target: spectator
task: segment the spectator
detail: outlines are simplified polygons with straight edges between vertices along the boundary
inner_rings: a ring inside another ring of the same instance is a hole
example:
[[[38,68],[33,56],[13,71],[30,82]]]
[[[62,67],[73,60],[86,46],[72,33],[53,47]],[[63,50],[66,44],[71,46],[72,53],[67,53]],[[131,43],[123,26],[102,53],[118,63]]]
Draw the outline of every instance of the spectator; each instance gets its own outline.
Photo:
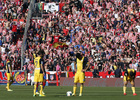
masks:
[[[136,24],[138,25],[134,28],[137,28],[138,32],[140,32],[140,22]]]
[[[0,70],[5,70],[7,68],[4,68],[4,65],[1,61],[0,66]]]
[[[116,62],[118,62],[117,66],[121,66],[121,69],[124,69],[124,63],[120,61],[122,60],[118,59],[118,61]]]
[[[59,78],[60,78],[61,73],[61,69],[59,63],[57,61],[56,66],[56,72]]]
[[[103,63],[102,60],[99,60],[98,63],[98,70],[101,71],[102,71],[103,67]]]
[[[138,62],[137,64],[135,60],[133,60],[132,65],[132,69],[135,69],[136,72],[138,69]]]
[[[138,71],[140,71],[140,61],[138,64]]]
[[[122,76],[121,70],[121,66],[117,67],[117,68],[114,73],[116,78],[120,78],[121,74]]]
[[[94,69],[92,73],[93,73],[93,77],[95,78],[99,78],[99,74],[98,67],[96,66],[94,66]]]
[[[47,66],[49,70],[50,71],[54,71],[55,68],[54,67],[53,63],[49,62]]]
[[[70,64],[71,67],[71,71],[72,69],[73,74],[75,74],[74,62],[72,59],[71,66]]]

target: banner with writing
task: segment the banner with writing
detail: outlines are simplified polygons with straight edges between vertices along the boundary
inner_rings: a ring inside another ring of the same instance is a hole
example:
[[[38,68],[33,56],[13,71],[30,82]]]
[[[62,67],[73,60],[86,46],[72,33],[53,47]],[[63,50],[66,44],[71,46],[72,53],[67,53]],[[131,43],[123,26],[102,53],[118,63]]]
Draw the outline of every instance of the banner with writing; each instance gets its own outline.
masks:
[[[52,12],[57,11],[59,11],[59,5],[56,5],[56,3],[45,3],[44,6],[44,10],[46,10],[46,13],[48,11]]]
[[[24,71],[13,71],[12,74],[14,79],[14,83],[12,84],[21,85],[25,85],[26,78],[25,77]],[[0,71],[0,84],[6,84],[7,82],[7,76],[6,71]]]

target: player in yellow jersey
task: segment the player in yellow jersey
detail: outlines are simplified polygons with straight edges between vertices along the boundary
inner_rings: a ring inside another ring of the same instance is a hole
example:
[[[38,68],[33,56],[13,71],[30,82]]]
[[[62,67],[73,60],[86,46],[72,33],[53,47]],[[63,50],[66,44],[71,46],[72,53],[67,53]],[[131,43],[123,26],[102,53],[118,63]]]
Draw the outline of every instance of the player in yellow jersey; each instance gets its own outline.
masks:
[[[43,76],[45,73],[43,66],[44,66],[44,62],[42,58],[44,57],[44,52],[43,51],[39,51],[38,54],[38,55],[34,60],[34,67],[35,65],[34,74],[34,83],[35,81],[34,88],[34,92],[33,96],[36,96],[36,88],[38,81],[40,84],[40,92],[39,96],[44,96],[46,95],[42,94],[43,88]]]
[[[9,88],[10,86],[14,81],[14,79],[12,75],[12,65],[13,57],[9,57],[7,60],[6,64],[7,76],[7,86],[6,87],[7,91],[14,91]]]
[[[124,95],[128,95],[126,93],[126,89],[128,82],[129,80],[132,86],[131,89],[132,87],[133,96],[134,96],[138,95],[135,93],[135,84],[134,80],[135,80],[136,71],[133,69],[127,68],[125,71],[124,77],[123,82],[124,80],[124,85],[123,89]]]
[[[85,72],[89,67],[88,59],[87,58],[82,56],[82,54],[78,53],[76,54],[76,58],[74,66],[76,72],[74,80],[73,94],[71,95],[75,96],[76,95],[77,83],[80,83],[80,91],[79,96],[82,96],[83,85],[85,81]],[[77,67],[76,69],[76,65],[77,63]],[[87,63],[88,65],[86,68]]]

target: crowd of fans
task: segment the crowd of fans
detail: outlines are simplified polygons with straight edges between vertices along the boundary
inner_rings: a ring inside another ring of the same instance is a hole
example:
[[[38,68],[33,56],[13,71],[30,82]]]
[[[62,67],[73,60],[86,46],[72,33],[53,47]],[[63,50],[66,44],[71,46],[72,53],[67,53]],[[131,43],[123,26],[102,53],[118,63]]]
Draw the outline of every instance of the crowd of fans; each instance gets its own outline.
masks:
[[[6,62],[8,57],[13,57],[14,59],[12,66],[14,70],[20,70],[21,68],[21,51],[22,39],[24,31],[24,30],[26,23],[27,11],[30,1],[28,0],[28,2],[23,2],[23,0],[0,0],[0,68],[1,70],[5,70],[6,68]]]
[[[75,53],[79,52],[89,59],[90,66],[89,71],[93,71],[97,75],[98,72],[112,72],[116,73],[115,71],[119,70],[123,71],[127,67],[133,68],[139,72],[140,64],[140,0],[79,0],[38,0],[35,2],[41,3],[41,1],[48,2],[56,2],[60,4],[64,2],[63,11],[56,11],[52,12],[48,11],[43,11],[43,14],[47,15],[40,20],[36,19],[32,20],[28,32],[27,41],[27,45],[25,53],[25,63],[24,61],[25,67],[23,68],[27,68],[31,71],[33,68],[33,60],[39,50],[43,49],[45,53],[44,59],[45,63],[44,64],[46,71],[74,71],[74,67]],[[18,50],[13,50],[13,52],[16,56],[20,56],[19,49],[20,51],[20,46]],[[4,48],[4,41],[2,41],[2,47],[0,48]],[[9,42],[9,46],[16,44]],[[26,15],[26,12],[21,14]],[[24,18],[27,16],[23,16]],[[9,34],[9,32],[6,33]]]
[[[39,50],[42,49],[44,50],[45,54],[44,58],[46,70],[51,71],[61,70],[62,71],[74,71],[74,64],[75,54],[78,52],[82,53],[86,57],[87,57],[90,63],[90,71],[94,71],[95,69],[100,72],[104,71],[105,72],[115,72],[116,69],[121,69],[122,71],[128,66],[138,71],[140,66],[140,53],[139,55],[140,47],[140,20],[139,18],[140,14],[139,12],[140,2],[136,0],[84,0],[83,3],[77,3],[81,1],[75,0],[60,0],[59,4],[62,3],[66,3],[63,7],[63,11],[56,11],[52,12],[48,11],[42,11],[46,16],[40,20],[32,20],[30,27],[28,31],[27,47],[27,51],[25,52],[26,58],[26,64],[28,64],[31,60],[33,64],[33,59]]]

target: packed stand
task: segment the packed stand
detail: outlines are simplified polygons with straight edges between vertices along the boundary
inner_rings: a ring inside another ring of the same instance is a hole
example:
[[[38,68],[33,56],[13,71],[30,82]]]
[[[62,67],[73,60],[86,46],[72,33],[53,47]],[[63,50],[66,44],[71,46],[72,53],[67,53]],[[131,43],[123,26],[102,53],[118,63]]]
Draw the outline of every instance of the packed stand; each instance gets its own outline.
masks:
[[[45,67],[46,71],[74,71],[74,62],[76,52],[81,52],[84,56],[88,57],[90,63],[90,67],[89,71],[93,71],[93,75],[97,77],[99,72],[107,72],[111,73],[112,72],[117,73],[116,75],[121,72],[127,67],[133,68],[137,71],[139,71],[140,65],[140,0],[83,0],[82,4],[79,0],[60,0],[59,6],[63,3],[65,4],[60,11],[49,12],[43,11],[43,13],[47,15],[40,20],[36,19],[32,21],[30,27],[28,31],[27,46],[25,62],[28,66],[30,60],[33,64],[33,60],[39,50],[43,49],[45,53],[44,59],[45,63]]]
[[[16,70],[20,70],[21,68],[21,52],[22,38],[24,33],[24,29],[26,24],[26,20],[28,8],[30,1],[28,0],[28,2],[23,2],[23,0],[0,0],[0,70],[5,70],[6,68],[6,62],[8,57],[13,57],[14,59],[12,66],[13,69]]]

